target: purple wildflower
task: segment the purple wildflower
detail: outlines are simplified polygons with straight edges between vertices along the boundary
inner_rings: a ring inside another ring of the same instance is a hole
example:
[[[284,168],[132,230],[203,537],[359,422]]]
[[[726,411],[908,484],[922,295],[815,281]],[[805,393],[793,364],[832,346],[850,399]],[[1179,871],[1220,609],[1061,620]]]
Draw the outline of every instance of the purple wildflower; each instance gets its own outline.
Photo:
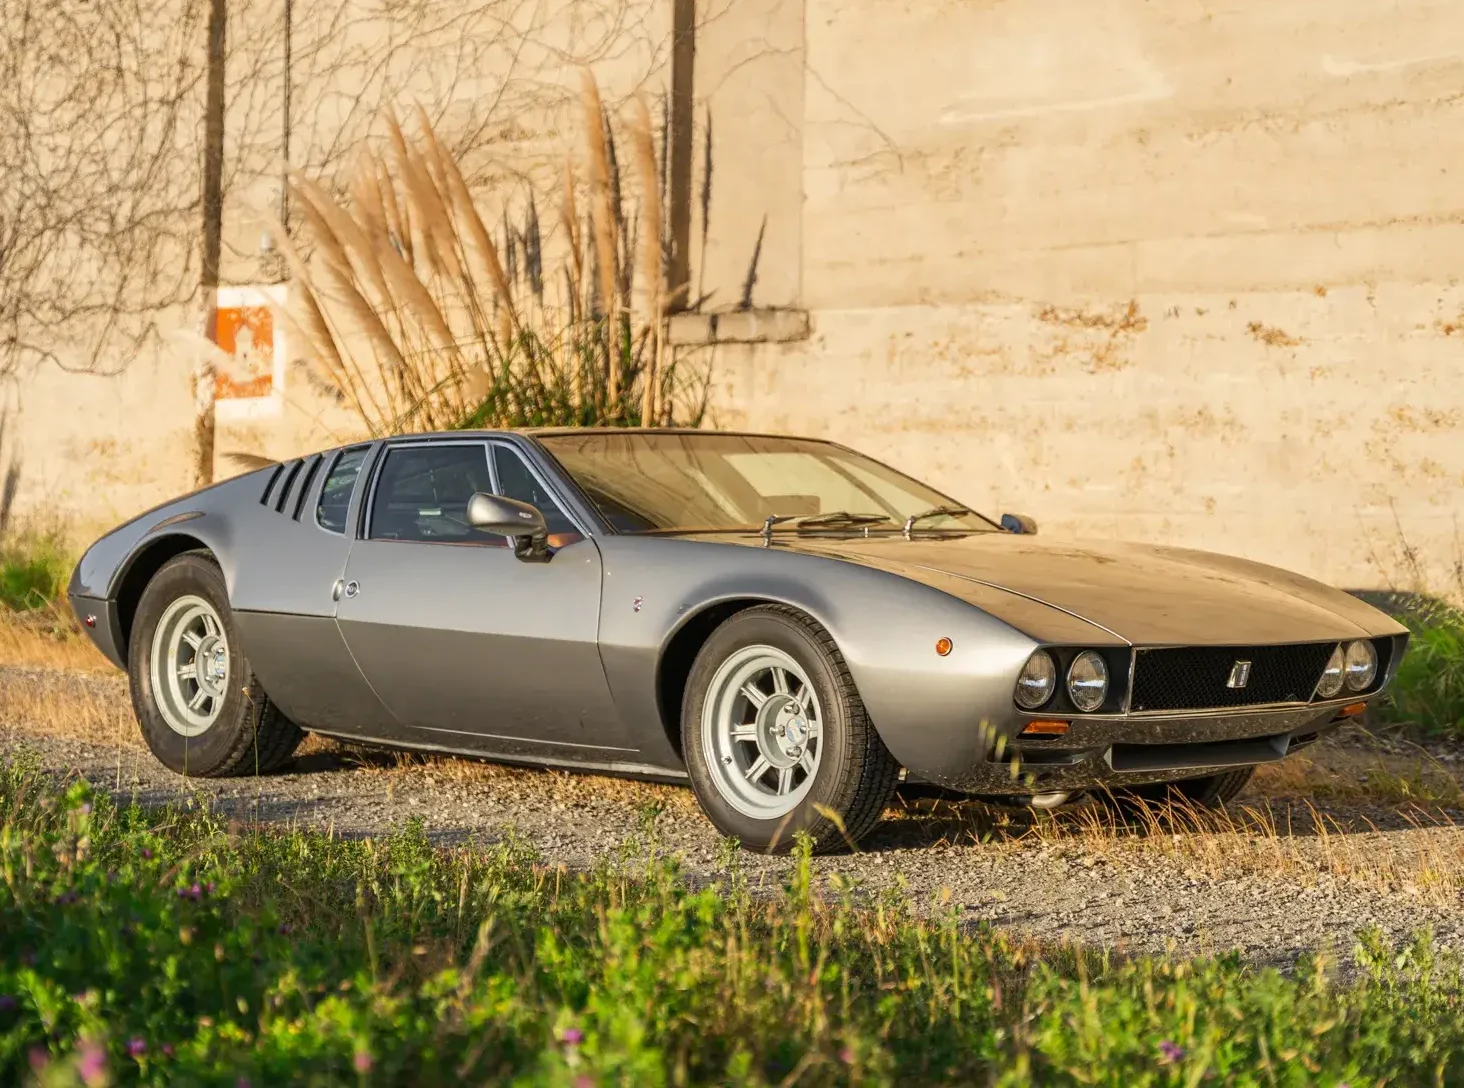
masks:
[[[214,894],[216,887],[215,882],[209,881],[204,886],[204,892],[209,895]]]
[[[163,1056],[170,1058],[174,1056],[175,1050],[173,1045],[169,1043],[164,1043],[160,1049]]]
[[[133,1037],[127,1043],[125,1048],[127,1055],[133,1058],[138,1058],[144,1055],[148,1049],[145,1040],[139,1037]]]
[[[370,1054],[363,1050],[359,1050],[354,1054],[353,1061],[353,1067],[357,1073],[364,1074],[371,1071],[373,1064],[373,1060]]]
[[[35,1046],[30,1049],[28,1053],[28,1059],[31,1069],[35,1072],[40,1073],[49,1063],[49,1055],[46,1049],[39,1046]]]
[[[847,1065],[853,1065],[855,1056],[852,1048],[846,1046],[840,1050],[839,1055],[840,1061]]]
[[[289,924],[281,923],[277,928],[277,932],[281,935],[287,935],[291,933],[292,928]]]
[[[581,1074],[573,1081],[573,1088],[595,1088],[595,1082],[593,1078],[587,1074]]]
[[[141,851],[141,857],[145,860],[152,860],[153,856],[153,852],[148,848],[143,848]]]
[[[7,994],[0,994],[0,1013],[13,1011],[18,1005],[17,999],[11,995]]]
[[[100,1085],[106,1082],[106,1053],[96,1042],[89,1042],[83,1045],[77,1067],[77,1073],[85,1084],[89,1086]]]
[[[560,1039],[563,1044],[571,1047],[579,1045],[583,1040],[583,1033],[580,1029],[573,1027],[565,1029],[561,1034]]]
[[[240,1076],[236,1082],[236,1088],[252,1088],[251,1083],[247,1077]]]
[[[1186,1054],[1185,1049],[1166,1039],[1160,1043],[1159,1047],[1164,1061],[1168,1063],[1176,1063],[1182,1061]]]

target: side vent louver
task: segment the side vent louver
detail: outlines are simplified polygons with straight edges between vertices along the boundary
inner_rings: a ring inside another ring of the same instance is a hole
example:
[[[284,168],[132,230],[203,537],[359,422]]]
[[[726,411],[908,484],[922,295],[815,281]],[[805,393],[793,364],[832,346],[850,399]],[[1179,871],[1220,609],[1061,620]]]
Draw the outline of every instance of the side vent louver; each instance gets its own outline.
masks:
[[[276,464],[270,474],[260,500],[260,505],[268,505],[273,490],[283,470],[284,466],[280,464]]]
[[[287,471],[282,485],[277,495],[274,505],[276,512],[283,512],[295,481],[303,464],[302,460],[296,460],[289,463],[286,467]]]
[[[297,495],[292,516],[293,520],[300,521],[306,500],[310,492],[315,477],[323,460],[323,455],[316,455],[308,460],[308,466],[306,470]]]

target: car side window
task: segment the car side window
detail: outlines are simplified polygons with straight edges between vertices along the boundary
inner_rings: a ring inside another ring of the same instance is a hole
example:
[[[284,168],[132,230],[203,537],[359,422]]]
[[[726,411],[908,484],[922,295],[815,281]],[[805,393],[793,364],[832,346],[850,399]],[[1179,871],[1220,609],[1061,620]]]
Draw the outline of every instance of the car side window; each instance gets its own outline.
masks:
[[[544,517],[548,531],[550,547],[561,547],[583,538],[574,524],[531,471],[521,456],[509,447],[495,444],[492,449],[499,485],[499,494],[503,497],[531,504],[540,510]]]
[[[502,540],[469,527],[466,518],[467,503],[475,492],[492,492],[485,445],[470,444],[399,447],[388,450],[374,491],[368,536],[373,539],[433,542],[498,544]]]
[[[370,448],[369,444],[344,449],[338,454],[322,486],[317,506],[316,519],[320,527],[334,533],[343,534],[346,530],[346,523],[350,502],[363,463]]]

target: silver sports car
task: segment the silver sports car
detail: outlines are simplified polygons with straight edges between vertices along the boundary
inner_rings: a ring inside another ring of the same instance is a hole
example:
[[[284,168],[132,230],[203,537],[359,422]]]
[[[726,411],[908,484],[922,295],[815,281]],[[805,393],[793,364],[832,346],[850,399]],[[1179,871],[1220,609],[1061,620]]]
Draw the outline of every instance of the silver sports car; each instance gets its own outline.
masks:
[[[253,470],[143,514],[98,540],[82,558],[68,590],[74,610],[102,652],[129,673],[135,710],[149,748],[173,770],[201,777],[269,772],[287,762],[306,730],[345,739],[531,764],[688,781],[712,823],[753,850],[786,850],[801,830],[826,850],[856,841],[873,827],[900,780],[1048,807],[1087,791],[1215,804],[1235,796],[1257,764],[1282,759],[1361,711],[1385,686],[1406,647],[1406,629],[1352,596],[1284,571],[1224,556],[1152,546],[1043,542],[1024,516],[990,519],[883,464],[830,441],[664,429],[442,433],[364,442]]]

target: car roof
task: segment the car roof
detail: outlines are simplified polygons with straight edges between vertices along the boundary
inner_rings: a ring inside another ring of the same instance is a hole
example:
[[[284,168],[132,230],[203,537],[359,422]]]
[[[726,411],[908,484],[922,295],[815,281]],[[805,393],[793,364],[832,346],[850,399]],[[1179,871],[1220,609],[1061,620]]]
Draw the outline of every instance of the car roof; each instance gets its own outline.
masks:
[[[802,441],[825,441],[829,440],[796,435],[749,431],[683,427],[661,428],[604,426],[600,427],[541,427],[498,429],[472,429],[410,433],[388,436],[388,440],[431,438],[460,438],[468,436],[522,435],[533,438],[579,436],[642,434],[670,434],[710,436],[730,436],[764,438],[779,438]]]

